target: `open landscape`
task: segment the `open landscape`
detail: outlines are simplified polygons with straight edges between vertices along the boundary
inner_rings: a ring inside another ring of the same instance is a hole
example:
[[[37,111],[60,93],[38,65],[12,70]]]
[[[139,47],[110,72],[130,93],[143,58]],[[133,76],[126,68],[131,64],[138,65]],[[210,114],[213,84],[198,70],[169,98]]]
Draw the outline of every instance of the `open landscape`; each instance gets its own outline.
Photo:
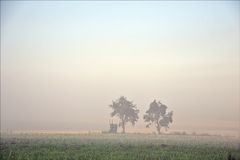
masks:
[[[199,1],[129,0],[42,0],[0,0],[0,15],[1,21],[0,64],[0,160],[240,160],[240,0]]]

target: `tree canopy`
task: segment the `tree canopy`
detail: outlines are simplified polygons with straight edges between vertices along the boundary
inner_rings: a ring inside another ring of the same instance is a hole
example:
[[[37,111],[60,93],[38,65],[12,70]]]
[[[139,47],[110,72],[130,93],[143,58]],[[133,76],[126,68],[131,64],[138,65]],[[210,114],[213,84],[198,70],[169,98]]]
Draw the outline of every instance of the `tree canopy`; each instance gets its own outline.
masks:
[[[123,130],[122,131],[124,134],[125,132],[125,126],[127,122],[129,122],[133,125],[135,125],[135,124],[139,118],[138,115],[139,111],[136,107],[136,106],[132,101],[128,101],[126,97],[122,96],[114,102],[113,100],[111,105],[109,105],[113,110],[113,112],[111,114],[112,117],[116,116],[119,117],[120,121],[119,126],[121,126]]]
[[[160,102],[156,102],[156,100],[155,100],[150,104],[149,108],[144,115],[144,121],[147,122],[146,128],[150,127],[150,125],[154,124],[158,132],[159,135],[162,127],[166,128],[165,129],[169,128],[169,124],[173,122],[172,118],[173,112],[171,111],[167,113],[166,111],[168,107]]]

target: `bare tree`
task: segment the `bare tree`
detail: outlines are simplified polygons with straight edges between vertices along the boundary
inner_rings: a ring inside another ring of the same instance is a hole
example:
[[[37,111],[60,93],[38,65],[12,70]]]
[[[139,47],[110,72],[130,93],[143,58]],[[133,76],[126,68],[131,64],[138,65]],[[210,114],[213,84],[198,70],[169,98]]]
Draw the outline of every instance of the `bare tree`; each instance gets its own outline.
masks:
[[[109,105],[113,110],[113,112],[111,114],[112,118],[114,116],[116,116],[120,118],[120,121],[119,126],[123,127],[122,128],[122,133],[125,133],[125,126],[127,122],[131,122],[133,126],[136,123],[139,117],[138,116],[139,111],[133,103],[134,102],[129,101],[123,96],[122,96],[114,102],[113,100],[111,105]]]
[[[167,113],[166,111],[168,107],[160,102],[157,103],[155,99],[150,105],[148,111],[147,109],[146,113],[143,118],[145,119],[143,120],[149,124],[146,125],[147,129],[151,124],[154,124],[157,130],[158,134],[160,134],[160,131],[162,127],[165,127],[166,131],[169,127],[169,124],[172,123],[172,117],[173,113],[172,111]]]

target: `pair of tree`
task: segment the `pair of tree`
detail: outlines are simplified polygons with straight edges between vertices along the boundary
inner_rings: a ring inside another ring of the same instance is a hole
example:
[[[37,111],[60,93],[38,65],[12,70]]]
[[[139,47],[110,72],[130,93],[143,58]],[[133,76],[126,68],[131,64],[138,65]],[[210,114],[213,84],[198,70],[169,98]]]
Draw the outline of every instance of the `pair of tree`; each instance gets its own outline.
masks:
[[[120,98],[115,101],[112,101],[112,103],[110,106],[113,110],[112,114],[111,112],[111,117],[116,116],[120,118],[120,121],[119,126],[122,127],[122,133],[125,133],[125,127],[126,123],[130,122],[133,126],[138,121],[139,117],[138,118],[139,111],[136,106],[132,101],[128,101],[126,97],[122,96]],[[146,128],[153,124],[156,128],[159,135],[160,131],[163,126],[166,130],[167,129],[169,128],[169,124],[172,123],[172,117],[173,113],[172,111],[167,113],[166,111],[168,107],[160,102],[156,102],[156,100],[154,100],[150,105],[148,110],[146,112],[143,117],[144,121],[147,122]]]

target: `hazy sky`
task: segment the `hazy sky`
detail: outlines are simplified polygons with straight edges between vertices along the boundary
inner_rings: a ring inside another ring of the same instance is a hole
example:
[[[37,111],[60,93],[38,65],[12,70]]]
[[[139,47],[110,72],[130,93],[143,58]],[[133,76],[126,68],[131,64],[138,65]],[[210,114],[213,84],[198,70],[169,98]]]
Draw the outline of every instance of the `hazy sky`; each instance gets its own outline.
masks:
[[[171,127],[172,130],[215,130],[236,131],[239,125],[240,87],[240,37],[240,3],[236,1],[207,2],[207,1],[196,2],[186,1],[174,2],[154,1],[150,2],[142,1],[126,1],[122,2],[112,1],[105,2],[97,1],[88,2],[80,1],[45,1],[41,2],[21,1],[1,2],[1,101],[1,129],[24,130],[107,130],[111,109],[108,105],[114,100],[123,95],[135,102],[140,110],[140,120],[134,128],[127,127],[126,131],[144,131],[143,115],[153,99],[161,100],[169,109],[174,111],[174,122]]]

